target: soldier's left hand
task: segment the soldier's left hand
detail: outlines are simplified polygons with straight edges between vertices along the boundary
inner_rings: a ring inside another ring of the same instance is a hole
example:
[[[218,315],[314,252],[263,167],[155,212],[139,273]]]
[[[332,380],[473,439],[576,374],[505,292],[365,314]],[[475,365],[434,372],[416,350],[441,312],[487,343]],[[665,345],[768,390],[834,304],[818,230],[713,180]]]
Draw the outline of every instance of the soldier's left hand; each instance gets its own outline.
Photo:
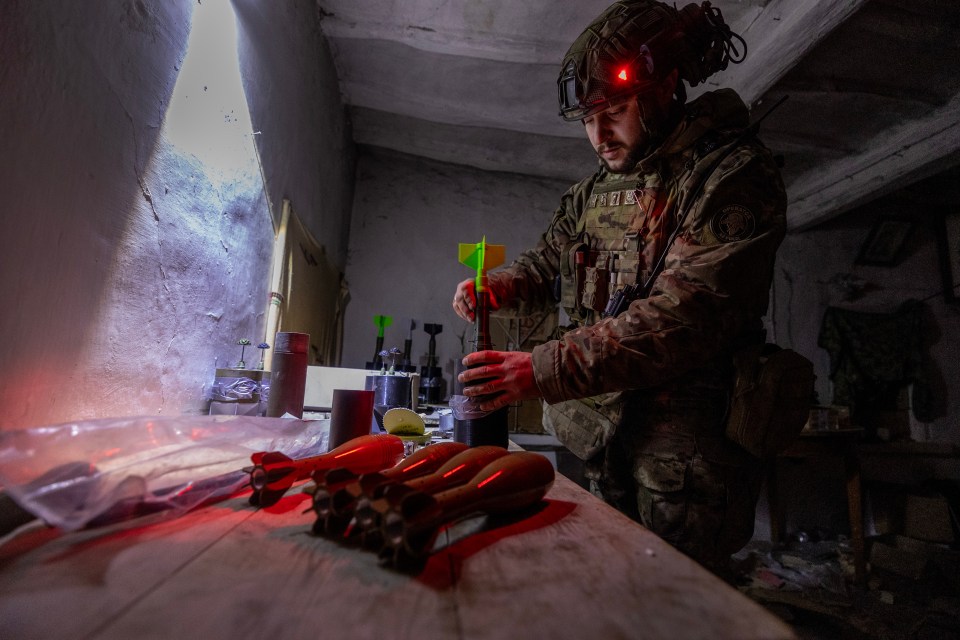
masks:
[[[488,350],[472,353],[464,357],[463,364],[468,368],[459,375],[459,381],[464,384],[464,395],[478,399],[481,410],[492,411],[521,400],[542,397],[533,372],[532,357],[530,353],[517,351],[505,352]]]

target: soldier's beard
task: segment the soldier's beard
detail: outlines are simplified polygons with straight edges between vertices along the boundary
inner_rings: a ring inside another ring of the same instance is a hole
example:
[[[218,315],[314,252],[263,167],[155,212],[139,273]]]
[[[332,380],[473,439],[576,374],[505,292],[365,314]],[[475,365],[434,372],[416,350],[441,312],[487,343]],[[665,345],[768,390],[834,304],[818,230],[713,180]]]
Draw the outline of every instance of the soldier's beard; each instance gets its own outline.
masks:
[[[637,144],[630,148],[623,159],[612,164],[605,159],[598,153],[598,158],[607,171],[614,174],[624,174],[632,172],[638,162],[646,155],[647,145],[643,145]]]
[[[616,174],[625,174],[633,172],[640,161],[655,151],[663,140],[666,126],[679,119],[679,112],[675,103],[671,103],[665,110],[647,95],[641,93],[636,99],[640,114],[640,122],[643,133],[639,140],[629,148],[623,159],[612,163],[608,161],[600,155],[606,147],[602,144],[597,150],[598,159],[608,172]]]

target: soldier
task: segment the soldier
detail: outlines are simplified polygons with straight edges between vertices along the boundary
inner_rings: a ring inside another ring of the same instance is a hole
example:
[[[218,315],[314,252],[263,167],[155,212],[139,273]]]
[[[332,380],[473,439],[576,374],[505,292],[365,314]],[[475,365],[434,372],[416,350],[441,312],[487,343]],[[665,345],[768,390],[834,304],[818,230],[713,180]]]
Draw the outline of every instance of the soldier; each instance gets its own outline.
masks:
[[[571,321],[556,338],[528,352],[481,351],[464,357],[464,394],[486,411],[538,396],[546,401],[544,422],[566,446],[583,458],[593,490],[607,501],[707,567],[723,576],[732,555],[751,539],[762,464],[723,436],[733,380],[733,353],[763,339],[762,318],[766,312],[776,250],[785,235],[786,194],[772,155],[750,131],[748,109],[733,89],[719,89],[687,103],[683,81],[694,86],[747,52],[709,1],[678,10],[654,0],[620,0],[609,7],[575,41],[564,58],[558,80],[560,115],[567,121],[580,120],[599,159],[598,171],[567,190],[536,248],[525,252],[509,267],[489,274],[492,304],[529,310],[559,303]],[[458,284],[452,307],[462,318],[472,321],[475,302],[473,279]],[[646,285],[640,295],[619,309],[606,306],[626,285]]]

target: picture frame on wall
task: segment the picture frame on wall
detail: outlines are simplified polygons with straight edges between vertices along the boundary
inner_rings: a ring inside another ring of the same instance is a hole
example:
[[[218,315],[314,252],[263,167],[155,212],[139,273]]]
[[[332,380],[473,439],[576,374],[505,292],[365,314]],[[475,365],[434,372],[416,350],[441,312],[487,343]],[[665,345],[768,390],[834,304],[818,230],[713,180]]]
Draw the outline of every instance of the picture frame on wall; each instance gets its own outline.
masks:
[[[913,220],[902,216],[890,215],[881,215],[876,220],[863,244],[856,260],[857,265],[893,266],[897,264],[902,256],[903,251],[913,231],[915,224]]]
[[[944,296],[944,300],[949,303],[960,304],[960,256],[960,211],[945,213],[941,218],[941,227],[937,236],[941,267]]]

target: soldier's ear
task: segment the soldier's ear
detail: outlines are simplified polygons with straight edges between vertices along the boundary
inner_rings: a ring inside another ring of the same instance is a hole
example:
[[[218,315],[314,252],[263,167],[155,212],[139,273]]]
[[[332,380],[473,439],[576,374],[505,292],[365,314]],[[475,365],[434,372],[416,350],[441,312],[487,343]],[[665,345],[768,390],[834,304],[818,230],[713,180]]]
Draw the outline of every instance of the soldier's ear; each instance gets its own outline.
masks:
[[[663,79],[658,86],[661,103],[670,100],[676,91],[679,80],[679,72],[677,68],[673,68]]]

